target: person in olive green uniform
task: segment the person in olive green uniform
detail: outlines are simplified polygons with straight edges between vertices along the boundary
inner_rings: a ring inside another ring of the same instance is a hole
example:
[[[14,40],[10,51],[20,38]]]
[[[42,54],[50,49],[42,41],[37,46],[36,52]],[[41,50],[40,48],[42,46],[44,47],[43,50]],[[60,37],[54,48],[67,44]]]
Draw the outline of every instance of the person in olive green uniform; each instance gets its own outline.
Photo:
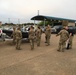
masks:
[[[13,26],[13,31],[11,36],[13,37],[13,44],[15,44],[16,39],[16,35],[15,32],[16,28],[14,27]]]
[[[29,41],[30,39],[31,50],[35,49],[34,48],[34,42],[35,34],[34,29],[31,25],[29,32]]]
[[[36,38],[37,46],[40,46],[41,37],[42,33],[41,29],[38,25],[38,27],[36,31]]]
[[[21,50],[20,45],[21,47],[21,45],[22,33],[19,27],[15,32],[16,36],[16,49]]]
[[[47,46],[50,45],[50,41],[51,33],[51,27],[48,25],[46,28],[45,34]]]
[[[66,29],[64,27],[56,36],[60,35],[60,37],[58,49],[57,51],[58,51],[62,50],[60,51],[64,52],[65,46],[65,44],[68,38],[69,38],[69,34],[68,31],[64,30]]]

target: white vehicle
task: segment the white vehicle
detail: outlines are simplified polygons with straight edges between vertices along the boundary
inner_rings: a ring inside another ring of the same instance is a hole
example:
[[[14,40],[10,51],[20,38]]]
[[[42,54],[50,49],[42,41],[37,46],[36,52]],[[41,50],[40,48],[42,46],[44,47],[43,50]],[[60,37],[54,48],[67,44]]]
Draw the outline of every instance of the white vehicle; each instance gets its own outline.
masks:
[[[2,32],[2,29],[0,29],[0,37],[4,42],[5,40],[5,36],[6,34]]]
[[[0,29],[0,38],[2,35],[2,29]]]

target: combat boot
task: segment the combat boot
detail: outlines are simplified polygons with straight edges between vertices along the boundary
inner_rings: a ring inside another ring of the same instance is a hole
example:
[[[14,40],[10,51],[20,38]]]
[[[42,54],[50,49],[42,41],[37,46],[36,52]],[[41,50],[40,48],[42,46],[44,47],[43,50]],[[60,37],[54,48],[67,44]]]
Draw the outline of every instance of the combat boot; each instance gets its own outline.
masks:
[[[23,50],[20,48],[18,48],[18,50]]]
[[[59,48],[57,51],[59,51],[60,52]]]

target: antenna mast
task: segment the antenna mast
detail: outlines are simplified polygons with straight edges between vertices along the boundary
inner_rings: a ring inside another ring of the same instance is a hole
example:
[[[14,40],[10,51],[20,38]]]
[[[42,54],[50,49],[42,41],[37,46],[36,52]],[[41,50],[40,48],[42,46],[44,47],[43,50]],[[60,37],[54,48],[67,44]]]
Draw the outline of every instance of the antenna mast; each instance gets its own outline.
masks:
[[[38,16],[39,14],[39,9],[38,11]]]

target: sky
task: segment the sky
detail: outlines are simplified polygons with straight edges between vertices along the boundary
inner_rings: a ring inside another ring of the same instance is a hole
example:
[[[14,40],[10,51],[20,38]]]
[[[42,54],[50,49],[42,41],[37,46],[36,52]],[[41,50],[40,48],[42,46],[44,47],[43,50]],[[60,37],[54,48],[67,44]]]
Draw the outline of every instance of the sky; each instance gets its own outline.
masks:
[[[2,21],[2,23],[6,23],[10,22],[15,23],[19,23],[20,20],[20,23],[26,23],[30,22],[30,23],[34,21],[30,20],[31,18],[37,15],[38,15],[38,9],[39,11],[39,15],[51,16],[56,17],[66,18],[71,19],[75,19],[76,21],[76,0],[0,0],[0,21]]]

